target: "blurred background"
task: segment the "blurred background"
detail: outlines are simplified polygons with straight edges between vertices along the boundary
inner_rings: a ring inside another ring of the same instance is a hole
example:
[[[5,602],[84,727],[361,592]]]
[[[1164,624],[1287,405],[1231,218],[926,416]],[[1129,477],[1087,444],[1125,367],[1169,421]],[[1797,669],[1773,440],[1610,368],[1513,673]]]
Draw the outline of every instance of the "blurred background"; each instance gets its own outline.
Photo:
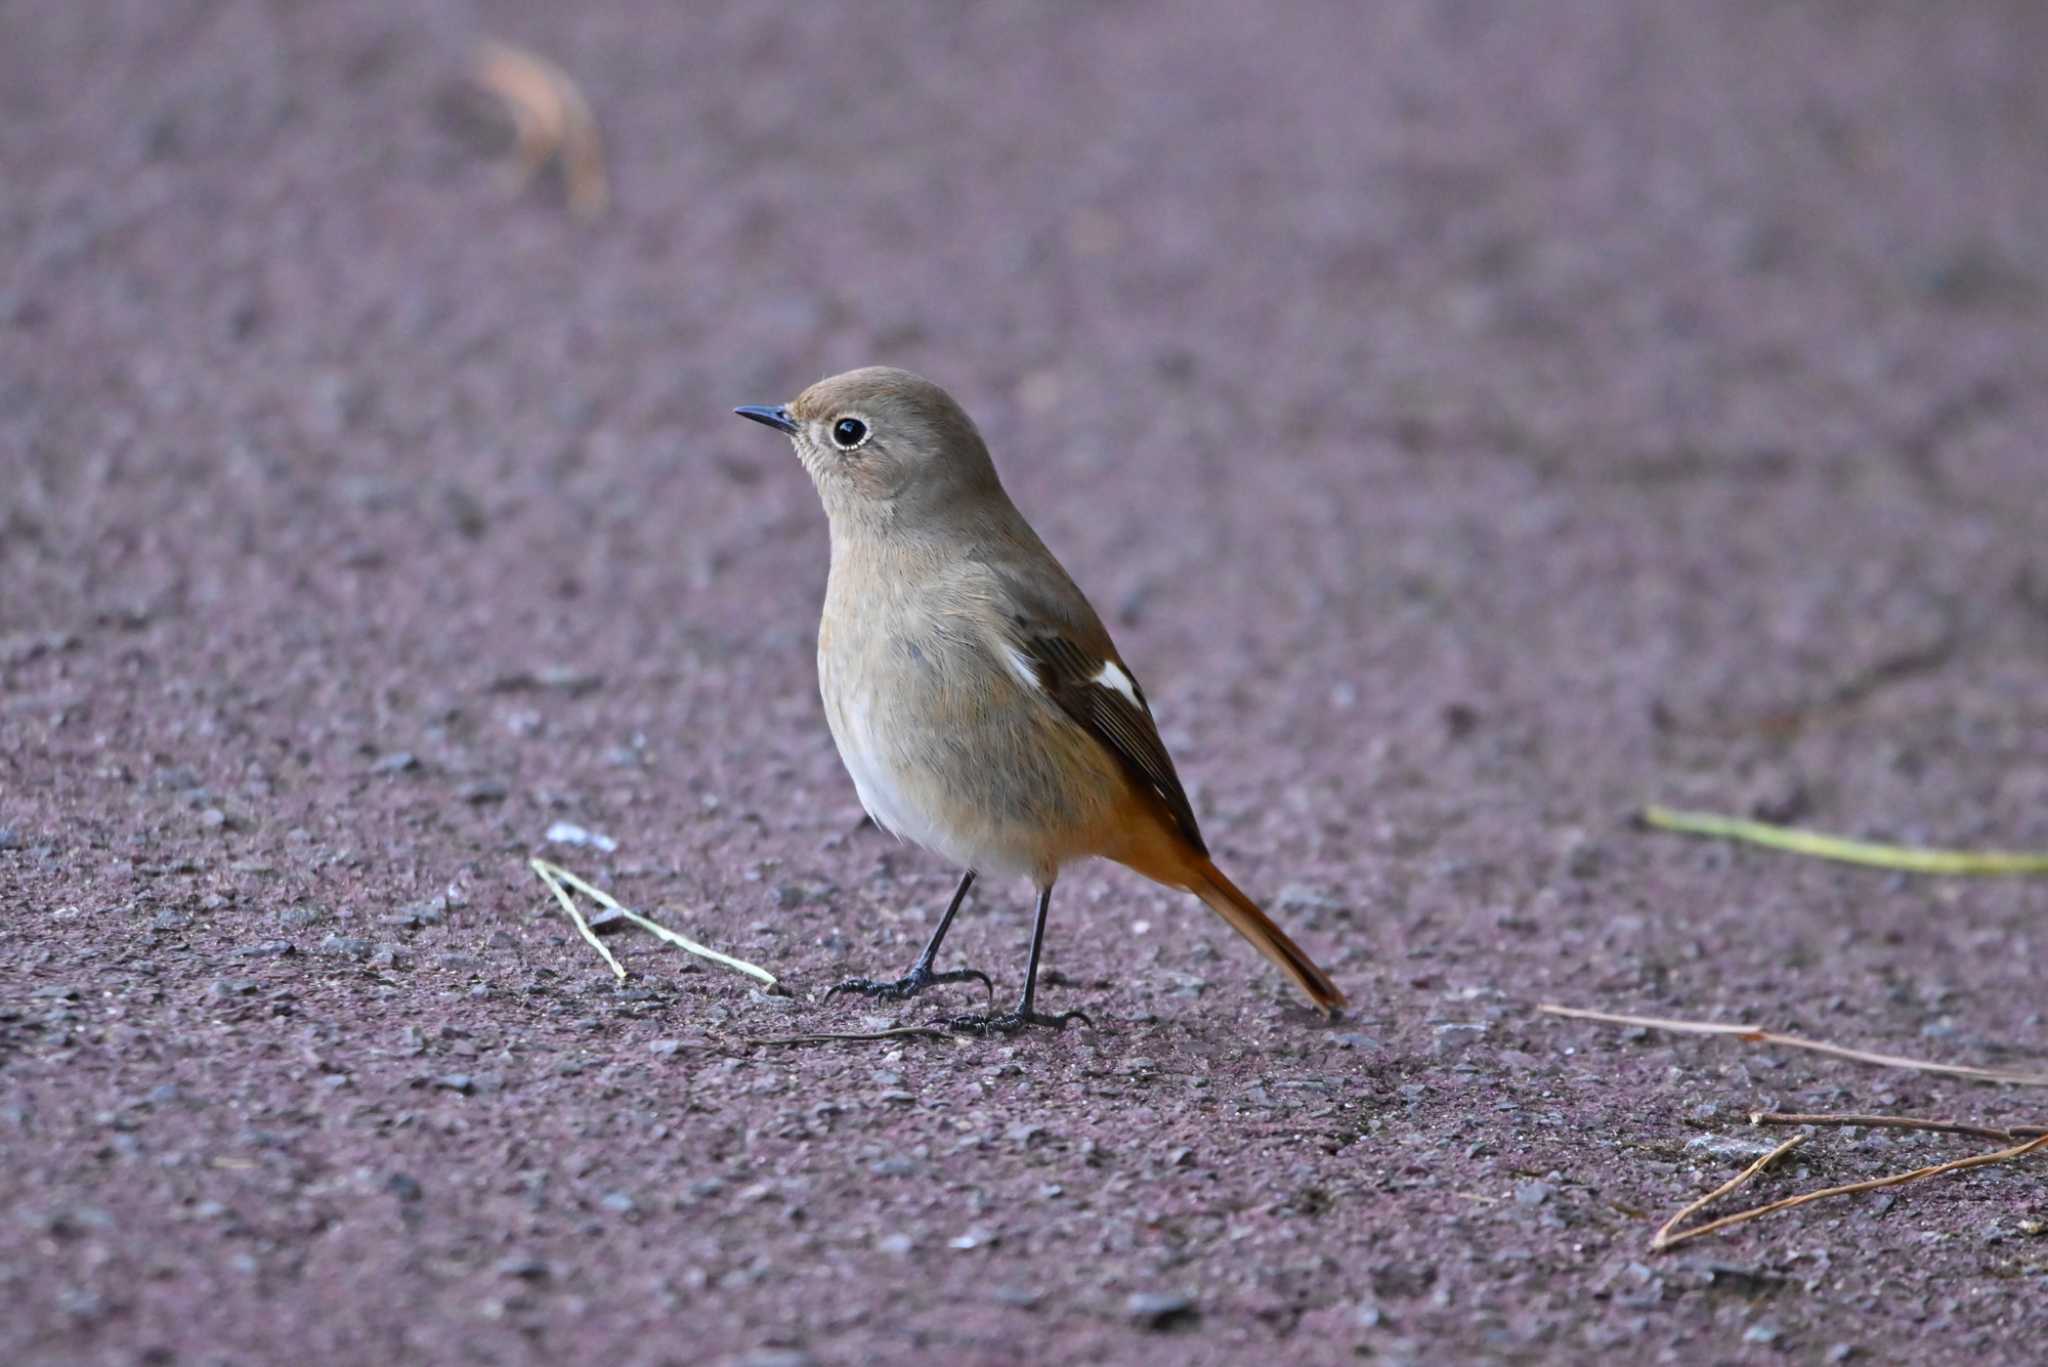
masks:
[[[533,898],[522,861],[563,820],[619,842],[556,852],[631,901],[682,907],[683,928],[812,985],[907,963],[951,874],[855,825],[859,812],[819,716],[811,653],[826,564],[823,515],[785,446],[728,415],[861,363],[906,365],[948,386],[976,417],[1017,500],[1097,603],[1148,689],[1220,858],[1384,1017],[1372,1038],[1428,1059],[1434,994],[1476,982],[1752,1014],[1819,1002],[1888,1033],[2018,1050],[2039,1039],[2039,884],[1929,885],[1744,857],[1626,829],[1645,799],[1946,845],[2048,845],[2048,9],[2027,0],[1544,4],[592,5],[0,2],[0,877],[33,916],[0,936],[22,982],[93,959],[172,1038],[202,1029],[247,943],[340,944],[288,990],[326,1047],[442,1012],[478,1022],[542,971],[608,994],[600,967]],[[1097,1018],[1203,1013],[1224,1040],[1281,1031],[1272,983],[1193,907],[1109,871],[1069,879],[1049,960]],[[487,41],[539,56],[594,117],[610,196],[579,213],[554,166],[518,179],[505,104],[477,78]],[[956,942],[1002,981],[1021,943],[1022,913],[991,893]],[[658,987],[666,1024],[775,1010],[701,975]],[[51,1106],[84,1076],[41,1034]],[[169,998],[123,968],[151,934]],[[534,1126],[571,1122],[536,1086]],[[89,1180],[56,1159],[39,1186]]]

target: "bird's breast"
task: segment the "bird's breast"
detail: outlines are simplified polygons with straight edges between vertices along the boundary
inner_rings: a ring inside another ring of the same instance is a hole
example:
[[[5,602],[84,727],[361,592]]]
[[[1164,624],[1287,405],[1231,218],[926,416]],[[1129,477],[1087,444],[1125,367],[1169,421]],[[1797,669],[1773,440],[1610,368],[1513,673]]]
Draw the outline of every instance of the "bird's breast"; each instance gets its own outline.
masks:
[[[967,605],[940,594],[854,593],[854,583],[836,563],[819,640],[819,679],[829,726],[864,807],[879,826],[989,876],[1022,873],[1042,877],[1100,843],[1098,831],[1127,784],[1113,759],[1035,687],[1027,688],[1013,668],[993,652]]]

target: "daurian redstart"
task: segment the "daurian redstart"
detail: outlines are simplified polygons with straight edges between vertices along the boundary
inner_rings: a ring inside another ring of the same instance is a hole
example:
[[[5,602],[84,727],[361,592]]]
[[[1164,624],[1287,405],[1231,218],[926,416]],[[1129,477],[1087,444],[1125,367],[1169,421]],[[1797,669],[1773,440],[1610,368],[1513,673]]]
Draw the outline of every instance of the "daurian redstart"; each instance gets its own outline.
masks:
[[[830,569],[818,641],[820,687],[831,732],[865,809],[880,826],[953,861],[965,871],[939,925],[908,975],[891,983],[857,979],[833,989],[901,1000],[935,983],[987,978],[975,970],[933,971],[938,948],[976,875],[1029,877],[1038,891],[1036,917],[1022,995],[1013,1013],[956,1018],[955,1026],[986,1031],[1063,1024],[1080,1014],[1035,1011],[1035,983],[1053,886],[1065,865],[1092,855],[1116,861],[1162,884],[1191,891],[1284,971],[1317,1007],[1333,1012],[1345,999],[1329,977],[1214,865],[1141,688],[1088,601],[1005,494],[981,435],[961,407],[937,385],[905,371],[875,366],[824,379],[787,405],[740,407],[737,414],[788,433],[822,500],[830,523]]]

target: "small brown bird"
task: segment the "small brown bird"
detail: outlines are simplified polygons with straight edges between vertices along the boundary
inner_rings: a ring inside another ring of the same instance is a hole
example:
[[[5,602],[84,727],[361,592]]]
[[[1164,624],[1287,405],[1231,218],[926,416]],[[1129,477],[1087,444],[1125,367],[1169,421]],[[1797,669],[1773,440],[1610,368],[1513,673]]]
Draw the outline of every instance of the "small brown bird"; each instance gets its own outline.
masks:
[[[1021,1000],[1013,1013],[954,1018],[955,1027],[995,1032],[1066,1023],[1082,1013],[1042,1014],[1035,1009],[1035,983],[1052,890],[1063,867],[1091,855],[1116,861],[1159,883],[1194,893],[1291,977],[1315,1005],[1333,1013],[1345,1000],[1330,978],[1213,863],[1143,693],[1089,602],[1008,498],[976,426],[945,390],[910,372],[874,366],[821,380],[787,406],[740,406],[735,413],[788,433],[829,514],[831,559],[818,645],[819,682],[832,735],[867,812],[882,827],[942,855],[966,870],[936,929],[909,974],[893,982],[853,979],[832,990],[904,999],[936,983],[989,979],[977,970],[933,971],[939,946],[977,874],[1029,877],[1038,889],[1036,917]]]

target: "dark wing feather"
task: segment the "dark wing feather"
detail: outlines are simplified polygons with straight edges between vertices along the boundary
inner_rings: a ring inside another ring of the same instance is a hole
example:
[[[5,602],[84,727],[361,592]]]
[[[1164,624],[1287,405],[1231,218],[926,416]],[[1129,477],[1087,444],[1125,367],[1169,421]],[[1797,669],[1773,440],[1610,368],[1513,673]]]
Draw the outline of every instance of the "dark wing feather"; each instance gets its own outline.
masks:
[[[1158,796],[1183,834],[1203,856],[1208,853],[1188,799],[1150,713],[1141,689],[1120,660],[1085,649],[1069,636],[1023,625],[1018,643],[1031,662],[1044,689],[1065,713],[1113,753],[1137,783]],[[1113,664],[1130,682],[1136,701],[1117,688],[1097,680],[1106,663]]]

